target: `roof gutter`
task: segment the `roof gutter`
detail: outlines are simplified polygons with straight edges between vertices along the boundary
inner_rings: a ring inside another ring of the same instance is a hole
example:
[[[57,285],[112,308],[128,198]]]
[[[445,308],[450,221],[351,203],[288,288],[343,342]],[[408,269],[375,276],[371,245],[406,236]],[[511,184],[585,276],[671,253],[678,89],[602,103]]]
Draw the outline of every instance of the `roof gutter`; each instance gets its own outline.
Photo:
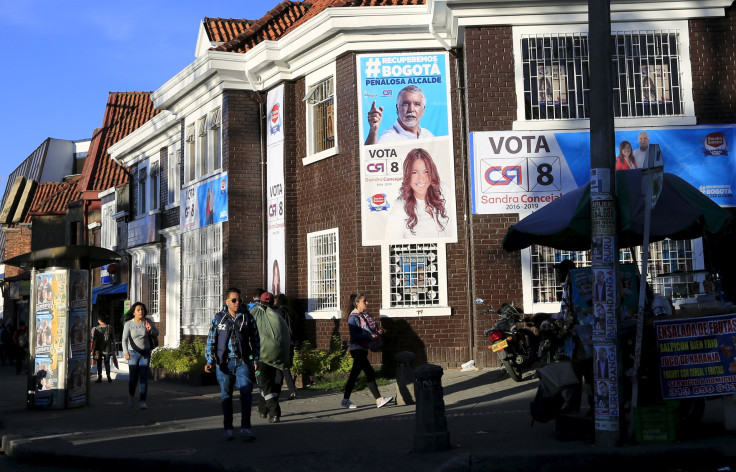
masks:
[[[445,50],[449,51],[451,50],[451,46],[437,33],[432,22],[432,18],[430,15],[430,21],[428,25],[430,34],[440,43]]]

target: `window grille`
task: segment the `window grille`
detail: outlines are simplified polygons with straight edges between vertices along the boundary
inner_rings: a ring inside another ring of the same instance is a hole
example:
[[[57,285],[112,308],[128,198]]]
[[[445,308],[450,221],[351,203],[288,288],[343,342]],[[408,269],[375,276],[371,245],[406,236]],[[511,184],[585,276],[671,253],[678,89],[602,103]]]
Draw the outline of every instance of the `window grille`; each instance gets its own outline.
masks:
[[[133,251],[134,263],[134,278],[135,284],[132,296],[145,304],[149,313],[155,321],[159,321],[160,293],[160,251],[156,248],[151,247],[141,250],[137,250]]]
[[[309,311],[320,311],[339,310],[339,246],[338,229],[312,233],[307,236],[308,241],[309,287]]]
[[[547,247],[534,245],[530,248],[531,252],[533,302],[537,303],[560,302],[562,297],[561,285],[557,280],[554,266],[564,260],[568,259],[574,262],[576,267],[590,267],[589,251],[563,251]]]
[[[642,30],[636,31],[613,32],[611,39],[613,52],[612,63],[613,108],[615,117],[680,116],[685,114],[684,98],[681,88],[681,60],[679,46],[679,32],[675,30]],[[521,62],[524,92],[525,116],[526,120],[557,120],[589,118],[589,46],[587,33],[521,34]]]
[[[182,234],[182,252],[183,274],[182,301],[182,325],[191,329],[206,332],[208,325],[215,313],[219,311],[222,307],[222,224],[214,224],[190,231]]]
[[[335,146],[334,119],[334,103],[333,78],[329,77],[313,86],[305,98],[310,109],[312,132],[312,152],[317,153],[331,148]]]
[[[145,266],[145,281],[147,289],[146,306],[149,312],[155,319],[159,319],[159,265],[158,261],[155,263],[147,263]]]
[[[389,246],[390,276],[390,307],[417,307],[440,306],[438,255],[437,244],[405,244]]]

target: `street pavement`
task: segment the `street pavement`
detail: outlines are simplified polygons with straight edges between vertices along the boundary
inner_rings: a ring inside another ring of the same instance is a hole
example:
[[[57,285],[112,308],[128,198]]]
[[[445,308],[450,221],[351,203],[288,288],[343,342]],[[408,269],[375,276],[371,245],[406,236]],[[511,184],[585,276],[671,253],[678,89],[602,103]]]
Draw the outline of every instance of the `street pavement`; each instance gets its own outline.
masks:
[[[556,440],[553,422],[531,426],[529,407],[538,383],[528,372],[523,383],[513,382],[500,368],[475,371],[445,370],[442,379],[446,417],[451,446],[449,450],[425,453],[413,452],[415,429],[415,406],[388,405],[378,410],[368,391],[355,392],[351,399],[360,406],[354,410],[340,408],[341,394],[300,389],[295,401],[282,401],[281,423],[270,424],[253,410],[252,419],[256,442],[224,441],[218,386],[195,386],[165,381],[149,382],[148,410],[140,410],[127,405],[127,374],[123,363],[113,383],[91,383],[90,406],[64,410],[30,410],[25,408],[25,376],[16,376],[13,367],[0,366],[0,432],[4,454],[16,464],[111,471],[120,470],[140,472],[175,469],[179,471],[372,471],[435,471],[439,472],[620,470],[624,468],[657,471],[713,471],[727,466],[736,471],[736,432],[724,430],[721,399],[707,402],[703,422],[674,444],[642,445],[627,442],[617,447],[602,447],[585,440]],[[396,395],[394,384],[380,388],[383,396]]]

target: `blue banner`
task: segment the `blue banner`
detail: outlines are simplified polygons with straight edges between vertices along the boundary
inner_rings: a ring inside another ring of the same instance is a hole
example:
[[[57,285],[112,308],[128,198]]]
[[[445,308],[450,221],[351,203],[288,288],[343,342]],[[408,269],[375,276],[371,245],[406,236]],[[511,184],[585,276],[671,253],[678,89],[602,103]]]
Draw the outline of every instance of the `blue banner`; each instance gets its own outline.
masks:
[[[671,320],[656,320],[655,325],[663,400],[729,394],[736,393],[736,359],[734,355],[736,351],[736,314],[723,315]]]

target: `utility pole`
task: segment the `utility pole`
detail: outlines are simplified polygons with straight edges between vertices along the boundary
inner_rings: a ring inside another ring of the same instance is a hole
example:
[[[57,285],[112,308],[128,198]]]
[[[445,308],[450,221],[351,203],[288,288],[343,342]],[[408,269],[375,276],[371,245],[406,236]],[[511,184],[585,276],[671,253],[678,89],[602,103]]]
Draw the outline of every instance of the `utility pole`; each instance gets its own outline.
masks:
[[[615,145],[613,108],[610,0],[588,0],[589,36],[590,103],[591,229],[591,239],[592,269],[594,277],[594,313],[598,311],[598,306],[603,305],[605,312],[605,322],[602,329],[594,329],[593,341],[595,353],[594,363],[606,361],[607,369],[594,369],[595,427],[595,441],[597,446],[606,447],[619,445],[621,435],[621,407],[623,398],[620,379],[622,374],[619,337],[618,301],[618,244],[616,232]]]

